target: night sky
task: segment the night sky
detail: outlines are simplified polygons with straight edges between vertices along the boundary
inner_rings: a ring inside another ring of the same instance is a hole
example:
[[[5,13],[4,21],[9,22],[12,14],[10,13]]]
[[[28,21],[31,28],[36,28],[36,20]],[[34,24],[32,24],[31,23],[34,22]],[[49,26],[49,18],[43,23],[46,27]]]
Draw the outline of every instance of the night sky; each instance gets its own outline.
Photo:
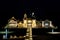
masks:
[[[60,14],[59,16],[60,12],[60,1],[55,0],[57,1],[53,0],[55,1],[52,0],[48,1],[47,0],[43,1],[43,0],[42,1],[38,0],[40,1],[36,0],[3,0],[1,1],[0,2],[0,25],[1,27],[6,25],[6,24],[8,20],[9,19],[13,16],[17,19],[22,20],[24,12],[25,14],[26,12],[29,17],[31,13],[34,12],[36,16],[37,20],[43,20],[48,19],[52,21],[53,21],[53,23],[54,25],[59,27],[60,29],[59,25],[60,26],[59,22],[60,24]]]

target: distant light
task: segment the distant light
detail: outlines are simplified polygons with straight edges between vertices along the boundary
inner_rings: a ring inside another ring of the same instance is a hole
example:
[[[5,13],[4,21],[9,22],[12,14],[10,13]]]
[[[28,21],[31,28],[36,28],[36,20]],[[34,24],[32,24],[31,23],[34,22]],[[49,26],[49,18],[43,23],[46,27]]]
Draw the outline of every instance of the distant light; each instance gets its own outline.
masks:
[[[48,34],[60,34],[60,32],[48,32]]]
[[[6,37],[6,35],[3,35],[3,39],[7,38]]]
[[[33,17],[34,13],[34,11],[32,14]]]
[[[7,39],[8,30],[6,28],[6,37]]]
[[[52,32],[54,32],[54,29],[52,29]]]
[[[30,25],[32,24],[27,24]]]

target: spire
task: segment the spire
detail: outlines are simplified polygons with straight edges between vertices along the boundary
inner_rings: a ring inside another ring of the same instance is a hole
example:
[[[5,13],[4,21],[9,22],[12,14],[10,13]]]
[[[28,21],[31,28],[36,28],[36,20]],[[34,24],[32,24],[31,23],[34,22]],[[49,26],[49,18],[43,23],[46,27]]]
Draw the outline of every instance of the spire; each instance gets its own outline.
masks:
[[[9,22],[11,20],[15,20],[16,21],[15,17],[14,16],[7,21]]]
[[[15,16],[11,17],[14,18],[14,17]]]
[[[24,19],[27,19],[27,14],[25,12],[24,17]]]
[[[10,19],[15,20],[16,20],[14,16]]]

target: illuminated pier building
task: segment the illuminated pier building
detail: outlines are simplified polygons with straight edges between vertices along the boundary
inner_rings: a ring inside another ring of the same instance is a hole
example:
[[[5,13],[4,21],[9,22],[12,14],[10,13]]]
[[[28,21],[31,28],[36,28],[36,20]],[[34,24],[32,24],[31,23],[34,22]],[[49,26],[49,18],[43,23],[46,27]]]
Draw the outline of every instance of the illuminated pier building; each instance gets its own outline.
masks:
[[[43,21],[37,21],[36,19],[28,18],[26,13],[25,15],[24,13],[23,21],[16,22],[18,21],[13,17],[10,19],[9,19],[8,23],[8,27],[6,28],[27,28],[28,26],[27,27],[28,23],[26,22],[31,21],[32,21],[31,25],[32,23],[32,28],[56,28],[52,25],[52,21],[47,20]]]

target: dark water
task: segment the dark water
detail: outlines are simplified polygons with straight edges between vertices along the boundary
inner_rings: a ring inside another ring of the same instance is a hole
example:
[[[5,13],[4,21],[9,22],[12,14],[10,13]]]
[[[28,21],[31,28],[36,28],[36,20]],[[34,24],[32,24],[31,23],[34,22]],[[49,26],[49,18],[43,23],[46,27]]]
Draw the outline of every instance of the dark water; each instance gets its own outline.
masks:
[[[48,34],[47,32],[51,31],[51,29],[32,29],[33,39],[34,40],[58,40],[59,39],[60,40],[60,35],[58,34]],[[7,40],[24,40],[26,38],[22,38],[18,39],[20,38],[13,39],[9,39],[11,34],[12,36],[16,35],[17,37],[26,35],[26,30],[28,29],[22,29],[24,28],[21,29],[8,29],[8,31],[13,31],[13,33],[9,34],[8,35],[8,39],[4,39]],[[0,39],[5,40],[1,37],[3,37],[3,34],[0,34]],[[6,29],[0,29],[0,31],[4,31]],[[56,29],[55,31],[57,31]]]

